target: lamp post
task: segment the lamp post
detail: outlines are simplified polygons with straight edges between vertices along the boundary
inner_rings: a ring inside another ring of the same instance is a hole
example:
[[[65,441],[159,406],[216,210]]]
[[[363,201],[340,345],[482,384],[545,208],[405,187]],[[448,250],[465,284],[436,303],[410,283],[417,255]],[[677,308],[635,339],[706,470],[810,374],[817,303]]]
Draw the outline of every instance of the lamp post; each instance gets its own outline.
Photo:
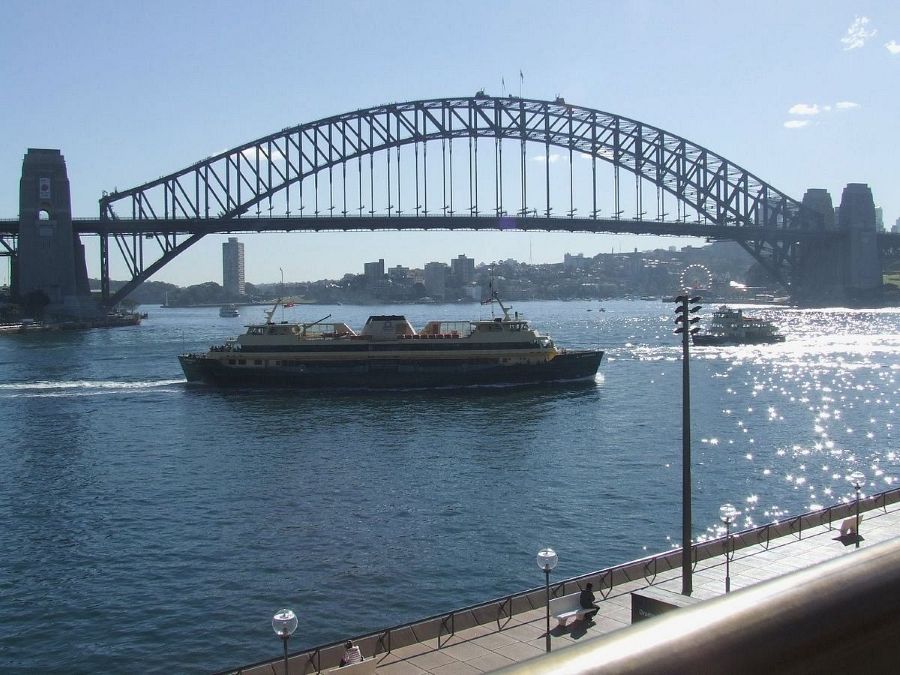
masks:
[[[556,553],[552,548],[547,547],[540,550],[537,554],[537,565],[545,572],[546,604],[546,652],[551,652],[550,620],[550,594],[549,579],[551,570],[557,566],[558,562],[558,557]]]
[[[275,633],[283,641],[284,659],[284,675],[288,675],[288,641],[298,626],[298,620],[294,612],[289,609],[280,609],[273,617],[272,622],[272,626]]]
[[[856,493],[856,538],[855,547],[859,549],[860,543],[860,535],[859,531],[860,519],[860,513],[859,509],[860,505],[860,488],[865,485],[865,475],[859,471],[854,471],[849,477]]]
[[[682,594],[688,596],[692,594],[692,570],[691,531],[692,527],[691,508],[691,474],[690,405],[689,347],[692,335],[700,329],[692,325],[699,321],[699,317],[690,316],[700,311],[701,307],[695,304],[701,300],[699,296],[694,297],[684,294],[676,297],[676,317],[675,322],[678,326],[674,333],[682,333],[683,363],[683,382],[682,393],[683,397],[682,414],[683,429],[682,436],[682,527],[683,550],[682,555]],[[690,290],[685,288],[686,293]]]
[[[727,503],[720,507],[720,520],[725,524],[726,530],[725,552],[726,564],[725,592],[730,594],[730,546],[731,542],[730,533],[730,525],[740,513],[732,504]]]
[[[279,301],[281,305],[282,313],[282,321],[284,321],[284,306],[283,302],[284,296],[284,275],[283,270],[280,266],[279,268],[281,276],[281,281],[279,291],[280,296]]]

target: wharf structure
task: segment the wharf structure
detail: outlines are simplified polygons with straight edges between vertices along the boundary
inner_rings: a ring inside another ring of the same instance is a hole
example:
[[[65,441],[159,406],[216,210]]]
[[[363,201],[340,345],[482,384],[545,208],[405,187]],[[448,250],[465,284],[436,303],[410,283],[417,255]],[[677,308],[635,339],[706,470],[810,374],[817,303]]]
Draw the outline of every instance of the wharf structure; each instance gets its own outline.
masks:
[[[377,673],[396,675],[473,675],[484,672],[531,673],[639,673],[704,671],[715,673],[758,672],[762,668],[774,668],[781,672],[824,672],[843,668],[869,670],[895,663],[900,650],[896,642],[900,621],[900,488],[848,502],[693,545],[693,597],[680,596],[681,548],[551,584],[552,598],[570,595],[592,582],[600,609],[592,622],[579,621],[550,629],[553,653],[545,654],[545,591],[542,587],[355,638],[365,657],[374,659]],[[289,674],[324,672],[337,666],[344,650],[342,640],[289,655]],[[682,607],[631,626],[635,613],[634,594],[667,599]],[[223,672],[247,675],[281,675],[284,671],[283,660],[273,660]],[[854,518],[857,506],[862,517],[858,535],[840,535],[840,522]],[[733,593],[725,594],[727,551]]]

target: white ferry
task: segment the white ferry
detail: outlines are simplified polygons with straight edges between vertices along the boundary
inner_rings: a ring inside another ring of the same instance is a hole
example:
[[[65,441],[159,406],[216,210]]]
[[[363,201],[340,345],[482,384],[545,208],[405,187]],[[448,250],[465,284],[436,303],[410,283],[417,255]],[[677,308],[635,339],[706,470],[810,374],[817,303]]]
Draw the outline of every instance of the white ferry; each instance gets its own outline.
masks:
[[[430,321],[418,332],[403,315],[371,315],[359,334],[345,323],[329,321],[330,315],[312,323],[274,323],[271,319],[279,303],[266,312],[265,323],[248,325],[245,333],[203,353],[186,353],[178,356],[187,380],[215,385],[270,386],[329,389],[418,388],[451,387],[493,384],[527,384],[594,379],[604,352],[599,350],[570,350],[558,348],[550,337],[536,332],[517,312],[511,317],[508,309],[496,299],[503,310],[503,318],[463,321]]]
[[[231,304],[220,307],[219,314],[220,317],[239,317],[240,313],[238,308],[235,304]]]
[[[742,309],[733,309],[726,306],[720,306],[714,313],[707,330],[692,335],[692,344],[701,346],[718,345],[765,344],[783,342],[786,338],[778,332],[777,327],[770,322],[759,318],[745,316]]]

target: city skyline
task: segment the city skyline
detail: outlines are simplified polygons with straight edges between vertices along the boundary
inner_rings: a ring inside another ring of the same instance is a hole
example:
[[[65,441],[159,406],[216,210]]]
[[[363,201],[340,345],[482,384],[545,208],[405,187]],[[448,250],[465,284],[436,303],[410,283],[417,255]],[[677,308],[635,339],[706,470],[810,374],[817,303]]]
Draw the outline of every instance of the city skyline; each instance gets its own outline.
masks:
[[[826,187],[836,205],[847,182],[869,183],[888,229],[900,214],[900,172],[892,148],[900,97],[895,85],[900,61],[900,9],[888,3],[864,3],[851,10],[836,2],[763,3],[726,9],[707,1],[672,8],[663,3],[566,3],[548,17],[544,3],[456,3],[426,10],[414,3],[321,5],[217,3],[213,14],[202,4],[161,3],[150,8],[94,2],[33,4],[15,0],[5,5],[6,20],[1,28],[7,119],[0,136],[6,154],[0,162],[0,217],[17,217],[21,159],[28,147],[56,147],[66,156],[75,217],[95,217],[101,192],[136,186],[221,151],[288,126],[389,101],[485,93],[547,99],[561,96],[572,103],[631,117],[679,134],[730,159],[799,200],[809,187]],[[685,246],[696,239],[549,233],[485,232],[241,234],[248,268],[271,271],[258,280],[278,280],[279,268],[296,281],[334,278],[371,260],[373,249],[401,266],[477,250],[485,259],[514,259],[537,264],[562,259],[563,255]],[[185,285],[219,277],[221,247],[229,235],[207,236],[150,279]],[[89,275],[98,276],[96,246],[86,241]],[[124,265],[113,255],[111,276],[124,277]],[[59,52],[40,52],[42,43],[56,45]],[[8,280],[8,268],[2,265],[0,280]],[[535,149],[527,159],[543,160]],[[477,7],[479,22],[468,20]],[[300,29],[304,40],[290,39]]]

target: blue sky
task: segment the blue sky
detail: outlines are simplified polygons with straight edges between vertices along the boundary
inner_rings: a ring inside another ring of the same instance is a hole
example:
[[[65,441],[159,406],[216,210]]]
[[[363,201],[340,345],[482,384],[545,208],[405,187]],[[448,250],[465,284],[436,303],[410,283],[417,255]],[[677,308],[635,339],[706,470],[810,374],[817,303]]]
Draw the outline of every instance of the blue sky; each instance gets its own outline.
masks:
[[[386,102],[474,94],[479,88],[500,96],[502,77],[511,93],[518,94],[520,69],[525,97],[551,99],[560,94],[569,102],[631,117],[681,135],[718,153],[798,199],[808,187],[827,187],[836,203],[846,182],[868,182],[889,228],[900,215],[900,115],[900,3],[892,2],[531,2],[168,2],[6,0],[0,7],[0,150],[0,217],[17,217],[21,159],[28,147],[59,147],[67,159],[75,216],[97,216],[101,191],[132,187],[239,144],[292,125]],[[387,265],[419,266],[465,253],[480,262],[509,257],[536,262],[559,262],[565,252],[588,254],[686,244],[692,240],[603,235],[434,233],[240,235],[246,250],[248,282],[277,281],[281,267],[287,280],[330,278],[361,270],[364,261],[384,258]],[[155,279],[181,284],[221,279],[221,237],[208,237],[156,274]],[[89,270],[97,275],[99,251],[94,240],[86,240]],[[113,259],[113,277],[124,278],[120,263]]]

